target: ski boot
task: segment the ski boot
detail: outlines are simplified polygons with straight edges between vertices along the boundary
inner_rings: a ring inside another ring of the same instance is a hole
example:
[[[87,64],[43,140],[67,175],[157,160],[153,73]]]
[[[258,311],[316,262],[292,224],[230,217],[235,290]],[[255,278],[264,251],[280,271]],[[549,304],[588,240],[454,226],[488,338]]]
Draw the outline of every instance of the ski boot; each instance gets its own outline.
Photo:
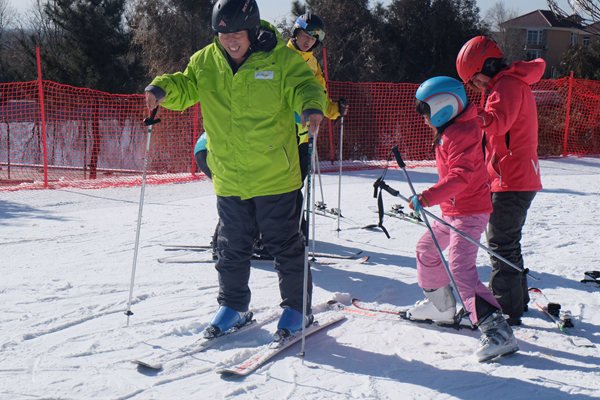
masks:
[[[502,356],[514,353],[519,350],[518,344],[511,328],[506,321],[502,313],[498,311],[491,314],[480,322],[479,329],[482,333],[475,354],[480,362],[487,361]]]
[[[209,325],[205,330],[203,334],[204,338],[213,338],[221,335],[233,329],[236,329],[252,321],[253,313],[251,312],[238,312],[226,306],[220,306],[216,313],[212,318]]]
[[[291,308],[284,309],[277,326],[277,330],[273,336],[273,340],[277,342],[281,341],[292,334],[297,332],[302,329],[302,313],[292,309]],[[306,327],[310,326],[314,321],[313,315],[308,315],[306,319]]]
[[[441,323],[451,324],[455,323],[456,305],[456,301],[453,294],[452,288],[449,285],[435,290],[428,290],[424,289],[424,292],[426,299],[418,301],[415,305],[409,308],[406,312],[406,317],[411,320],[417,320],[421,321],[425,320],[429,320]]]

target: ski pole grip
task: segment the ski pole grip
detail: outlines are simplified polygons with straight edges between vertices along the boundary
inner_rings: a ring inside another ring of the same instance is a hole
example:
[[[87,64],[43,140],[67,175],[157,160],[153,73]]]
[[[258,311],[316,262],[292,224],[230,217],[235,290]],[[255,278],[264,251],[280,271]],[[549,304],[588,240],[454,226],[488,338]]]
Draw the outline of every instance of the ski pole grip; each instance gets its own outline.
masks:
[[[393,196],[397,197],[399,193],[400,192],[392,188],[384,182],[383,181],[379,183],[379,186],[384,190]]]
[[[405,168],[405,164],[402,158],[398,149],[398,147],[397,145],[392,147],[392,151],[397,162],[400,168]]]
[[[158,110],[158,106],[151,111],[151,115],[143,120],[143,121],[146,126],[150,126],[161,122],[161,119],[157,119],[155,118]]]

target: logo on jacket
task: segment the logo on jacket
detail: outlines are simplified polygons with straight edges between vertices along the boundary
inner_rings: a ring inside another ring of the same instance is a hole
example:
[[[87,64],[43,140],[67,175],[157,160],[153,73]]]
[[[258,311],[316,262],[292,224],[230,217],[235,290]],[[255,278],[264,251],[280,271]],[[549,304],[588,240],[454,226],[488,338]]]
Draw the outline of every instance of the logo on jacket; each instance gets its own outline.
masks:
[[[539,160],[536,165],[536,162],[532,159],[531,159],[536,175],[538,175],[539,171]]]
[[[274,71],[256,71],[255,74],[255,79],[274,79]]]

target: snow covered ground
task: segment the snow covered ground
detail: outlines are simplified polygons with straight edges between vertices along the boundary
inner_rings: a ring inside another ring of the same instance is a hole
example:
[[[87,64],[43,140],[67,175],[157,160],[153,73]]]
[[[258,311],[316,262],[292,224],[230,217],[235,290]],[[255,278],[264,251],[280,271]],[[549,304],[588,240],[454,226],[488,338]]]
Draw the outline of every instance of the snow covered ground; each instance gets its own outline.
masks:
[[[479,337],[478,331],[456,330],[398,320],[392,316],[383,318],[363,317],[348,313],[348,319],[307,338],[304,363],[297,355],[301,344],[296,344],[247,378],[223,378],[214,370],[241,361],[270,340],[275,322],[215,349],[166,363],[160,372],[137,367],[129,360],[176,349],[197,339],[216,309],[217,276],[212,264],[158,264],[157,258],[175,255],[201,257],[197,252],[166,252],[160,243],[208,244],[217,219],[211,181],[205,180],[191,183],[147,186],[131,315],[128,327],[125,312],[129,296],[140,187],[90,190],[67,189],[0,192],[0,399],[484,399],[584,399],[600,396],[600,289],[579,282],[586,270],[598,270],[600,226],[600,158],[541,160],[544,190],[538,194],[529,213],[522,244],[527,266],[540,281],[529,283],[573,313],[575,326],[597,347],[577,347],[534,307],[530,307],[516,333],[521,351],[493,362],[479,364],[472,355]],[[416,241],[425,228],[387,217],[384,224],[393,238],[388,240],[382,232],[357,229],[353,224],[342,223],[338,239],[334,220],[317,216],[316,251],[344,254],[360,250],[371,257],[368,263],[358,264],[348,261],[313,266],[315,309],[333,297],[349,305],[351,296],[389,306],[408,306],[423,296],[417,283],[414,253]],[[382,170],[349,172],[343,176],[341,209],[344,215],[362,224],[377,223],[372,185]],[[279,314],[277,278],[270,262],[255,262],[250,283],[253,293],[251,307],[259,321]],[[434,167],[408,170],[417,190],[422,190],[438,180]],[[326,173],[323,177],[324,196],[328,207],[337,207],[338,175]],[[385,181],[406,196],[411,194],[400,170],[390,170]],[[488,255],[479,251],[478,268],[482,281],[488,282],[490,270]],[[386,208],[401,201],[386,194]]]

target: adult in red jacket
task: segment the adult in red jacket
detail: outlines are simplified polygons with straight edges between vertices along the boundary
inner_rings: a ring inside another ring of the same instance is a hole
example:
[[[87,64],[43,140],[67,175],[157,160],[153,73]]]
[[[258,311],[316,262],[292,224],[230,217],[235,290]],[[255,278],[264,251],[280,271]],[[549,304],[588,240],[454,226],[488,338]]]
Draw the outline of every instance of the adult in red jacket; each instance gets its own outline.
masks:
[[[519,267],[524,266],[520,243],[527,212],[537,192],[542,189],[537,151],[538,139],[538,124],[535,99],[529,86],[540,80],[545,70],[545,61],[541,59],[525,62],[517,61],[506,67],[502,62],[502,52],[495,42],[487,37],[479,36],[468,41],[461,49],[456,62],[459,75],[471,88],[489,93],[484,109],[478,111],[479,126],[485,131],[486,165],[491,184],[493,212],[490,217],[488,232],[488,247]],[[489,284],[504,313],[509,315],[508,324],[519,325],[529,300],[526,274],[520,272],[496,258],[491,256],[492,271]]]

